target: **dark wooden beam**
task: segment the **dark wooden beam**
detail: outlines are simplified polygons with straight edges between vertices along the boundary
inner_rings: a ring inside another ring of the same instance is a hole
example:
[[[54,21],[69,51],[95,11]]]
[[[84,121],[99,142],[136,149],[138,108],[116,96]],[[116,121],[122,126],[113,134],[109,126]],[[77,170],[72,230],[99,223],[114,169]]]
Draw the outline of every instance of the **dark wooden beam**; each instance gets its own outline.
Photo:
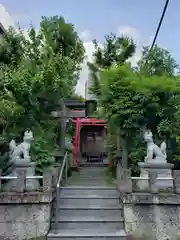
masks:
[[[5,28],[4,27],[0,21],[0,34],[6,36],[7,32]]]
[[[66,106],[66,107],[71,108],[85,108],[85,103],[78,100],[64,100],[64,102]]]

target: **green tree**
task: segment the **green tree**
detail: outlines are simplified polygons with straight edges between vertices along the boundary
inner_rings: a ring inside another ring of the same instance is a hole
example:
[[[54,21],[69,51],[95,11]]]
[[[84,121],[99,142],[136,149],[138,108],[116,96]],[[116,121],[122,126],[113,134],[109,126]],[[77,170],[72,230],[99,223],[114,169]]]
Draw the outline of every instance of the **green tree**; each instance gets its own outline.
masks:
[[[146,113],[147,119],[147,124],[155,134],[158,130],[158,134],[166,136],[168,144],[168,148],[169,158],[173,158],[173,152],[175,151],[174,136],[174,130],[175,122],[177,122],[177,113],[175,113],[179,106],[178,101],[179,97],[173,93],[166,92],[162,92],[157,95],[155,90],[154,97],[159,98],[162,104],[161,108],[159,112],[159,116],[155,116],[152,110],[153,109],[149,109],[147,115]],[[142,57],[138,63],[137,70],[142,74],[146,76],[164,76],[164,78],[169,77],[176,77],[179,72],[179,65],[177,61],[173,58],[170,52],[156,45],[155,45],[151,52],[148,46],[144,47]],[[174,122],[172,125],[172,116],[174,116]],[[151,99],[149,99],[149,104],[150,106]],[[174,107],[176,104],[176,110]],[[177,135],[177,130],[176,133]]]
[[[0,52],[1,68],[1,76],[6,82],[5,86],[12,94],[15,98],[18,104],[22,105],[26,116],[31,116],[31,119],[39,120],[44,117],[44,113],[51,111],[53,106],[63,97],[67,98],[73,94],[75,85],[76,85],[80,69],[80,65],[83,60],[84,54],[84,47],[75,30],[73,25],[65,22],[64,18],[58,16],[49,18],[43,17],[41,23],[41,27],[39,31],[35,31],[32,25],[29,30],[28,39],[25,38],[22,32],[17,33],[12,29],[10,29],[7,35],[7,39],[1,44]],[[4,55],[5,51],[7,54]]]
[[[98,96],[100,94],[99,89],[100,89],[98,76],[98,72],[100,68],[105,69],[111,67],[114,63],[118,65],[120,64],[120,65],[124,64],[127,60],[131,58],[135,52],[136,48],[136,46],[132,39],[128,37],[121,35],[123,36],[119,37],[112,33],[106,36],[105,37],[105,42],[103,46],[103,47],[99,45],[98,44],[96,40],[93,41],[95,47],[94,58],[94,62],[89,62],[87,63],[90,71],[90,81],[92,82],[92,86],[90,90],[93,94]]]
[[[0,105],[3,110],[0,118],[1,134],[8,135],[14,133],[15,136],[22,132],[27,128],[31,128],[38,135],[44,135],[38,141],[46,141],[46,143],[37,143],[36,151],[41,145],[43,147],[50,143],[50,135],[52,141],[54,136],[54,130],[57,124],[50,120],[50,112],[56,108],[60,99],[67,98],[75,94],[75,88],[84,56],[84,49],[83,44],[74,28],[73,24],[67,23],[63,17],[56,16],[51,18],[43,17],[40,24],[40,30],[36,31],[32,25],[30,27],[27,39],[21,31],[17,32],[11,28],[7,33],[7,38],[0,43],[0,86],[1,90],[0,97]]]
[[[135,52],[135,48],[136,48],[135,44],[132,39],[122,35],[121,37],[118,37],[114,34],[112,33],[106,36],[105,37],[105,43],[103,47],[101,47],[98,45],[96,40],[94,40],[95,51],[94,55],[95,59],[95,63],[98,67],[107,68],[113,66],[111,65],[115,63],[118,64],[124,64],[126,60],[133,56],[133,55]]]
[[[179,66],[177,62],[172,56],[169,51],[155,45],[153,49],[150,52],[150,47],[147,46],[143,48],[142,57],[138,63],[138,71],[139,71],[143,74],[150,76],[156,75],[160,76],[164,75],[168,76],[172,76],[176,75],[177,71],[179,70]]]
[[[106,69],[110,68],[113,64],[117,65],[121,65],[125,64],[125,62],[131,58],[135,52],[136,46],[133,40],[125,36],[118,37],[114,34],[110,34],[106,36],[105,37],[105,42],[103,47],[99,46],[95,40],[94,42],[95,48],[94,59],[95,57],[94,63],[90,63],[89,61],[88,65],[90,70],[90,80],[92,84],[91,85],[90,92],[94,94],[97,98],[98,102],[98,106],[101,110],[100,116],[105,115],[105,106],[101,106],[101,102],[102,92],[101,85],[102,83],[99,78],[99,70],[102,69]],[[119,138],[119,126],[113,124],[111,120],[107,119],[110,120],[108,122],[110,134],[108,135],[110,139],[108,141],[112,143],[114,140],[114,134],[117,141],[115,144],[115,147],[119,141],[120,142],[118,138]],[[126,148],[123,148],[123,155],[124,155],[126,159],[127,153]],[[114,152],[114,147],[112,147],[112,151]],[[117,145],[118,151],[120,146],[118,146]],[[126,143],[122,144],[125,146]],[[121,137],[121,141],[123,140]],[[113,153],[109,154],[112,155]]]
[[[128,160],[128,156],[131,152],[131,158],[136,156],[132,156],[132,149],[136,144],[136,153],[138,144],[141,145],[140,140],[142,143],[142,127],[147,126],[150,116],[151,119],[156,118],[156,129],[158,130],[159,136],[163,137],[174,133],[176,129],[176,123],[175,116],[176,108],[172,104],[171,97],[168,99],[166,96],[166,102],[164,102],[164,92],[171,96],[177,92],[179,91],[180,87],[178,78],[159,76],[144,76],[139,73],[134,72],[130,65],[124,65],[120,66],[113,66],[109,69],[101,72],[100,77],[100,90],[101,94],[98,99],[100,102],[104,110],[104,115],[108,121],[108,123],[113,125],[115,128],[120,128],[121,143],[123,150],[122,162],[124,167],[127,167]],[[136,157],[137,162],[144,159],[137,159],[137,155]],[[141,152],[141,157],[143,157],[143,152]],[[130,166],[133,162],[129,162]],[[171,112],[169,113],[170,108]]]
[[[4,64],[14,66],[12,67],[17,67],[21,61],[24,55],[24,44],[25,38],[21,32],[19,32],[15,31],[12,27],[10,27],[7,33],[7,34],[6,38],[1,38],[0,45],[0,64]]]
[[[138,67],[134,70],[128,65],[126,65],[127,59],[132,56],[135,50],[135,46],[132,40],[125,38],[125,45],[121,45],[118,52],[115,36],[111,35],[106,40],[104,48],[100,48],[95,41],[96,46],[95,59],[94,63],[88,63],[90,70],[90,78],[92,82],[91,92],[97,97],[98,104],[101,108],[101,112],[108,122],[112,133],[120,134],[120,140],[122,148],[122,161],[124,166],[127,167],[129,156],[129,165],[136,169],[137,165],[137,161],[143,160],[144,150],[142,143],[142,129],[146,127],[150,128],[154,133],[156,138],[168,138],[174,135],[177,128],[180,117],[178,117],[179,95],[179,79],[176,75],[179,67],[177,63],[168,51],[156,46],[150,53],[148,47],[144,47],[142,57],[138,63]],[[123,49],[127,50],[125,55]]]

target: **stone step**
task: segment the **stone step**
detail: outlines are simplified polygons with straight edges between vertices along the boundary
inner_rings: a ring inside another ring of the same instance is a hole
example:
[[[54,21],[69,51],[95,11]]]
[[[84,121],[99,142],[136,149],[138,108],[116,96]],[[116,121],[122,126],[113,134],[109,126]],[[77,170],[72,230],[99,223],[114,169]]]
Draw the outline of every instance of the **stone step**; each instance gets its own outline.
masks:
[[[105,190],[116,191],[116,188],[114,187],[100,186],[93,187],[89,187],[87,188],[82,186],[70,187],[66,186],[68,187],[63,187],[60,189],[65,190],[83,190],[87,189],[88,190]]]
[[[90,182],[92,181],[93,182],[104,182],[105,177],[104,176],[102,177],[90,176],[92,177],[83,176],[79,176],[79,177],[75,179],[74,177],[74,179],[72,178],[68,180],[75,181],[80,181],[82,184],[84,181],[88,182],[86,181]],[[81,186],[80,184],[79,186]]]
[[[81,237],[82,236],[78,237],[62,237],[58,235],[60,234],[58,234],[55,236],[50,233],[47,238],[47,240],[60,240],[58,239],[65,240],[73,240],[71,239],[78,240],[117,240],[115,239],[120,240],[125,240],[127,239],[126,236],[122,236],[106,237],[102,236],[104,237]]]
[[[106,231],[99,229],[95,229],[92,231],[84,229],[82,230],[84,231],[78,229],[71,231],[68,229],[64,230],[60,230],[55,233],[54,231],[50,231],[48,235],[47,240],[56,240],[61,239],[65,240],[70,240],[74,239],[79,240],[116,240],[116,239],[121,240],[126,240],[126,234],[124,230],[108,231],[107,229]]]
[[[81,172],[78,176],[82,178],[84,177],[85,178],[91,178],[89,179],[94,178],[100,178],[100,179],[105,176],[105,173],[103,172],[95,172],[87,171],[85,172]]]
[[[87,167],[96,167],[100,168],[100,167],[104,168],[108,166],[109,164],[108,163],[98,162],[85,162],[87,163],[83,163],[82,166],[86,168]]]
[[[100,206],[92,208],[84,208],[80,207],[75,209],[73,206],[67,206],[64,208],[60,208],[59,211],[59,215],[63,217],[68,217],[73,216],[79,218],[86,216],[90,218],[93,217],[99,217],[104,218],[108,216],[117,217],[121,217],[122,215],[122,208],[113,207],[105,208],[106,207],[102,208]]]
[[[93,175],[95,176],[90,175],[90,176],[87,174],[83,173],[83,176],[81,173],[78,177],[78,179],[85,180],[103,180],[105,176],[103,175],[104,176],[100,175]]]
[[[70,180],[64,185],[67,186],[71,187],[76,186],[81,186],[79,185],[86,187],[84,186],[91,187],[95,187],[100,185],[109,186],[108,182],[107,181],[99,180],[87,180],[75,179],[77,180],[72,181],[74,180]],[[111,186],[113,186],[112,183]]]
[[[88,176],[79,176],[78,178],[74,179],[75,180],[80,181],[82,185],[83,182],[91,182],[92,180],[92,183],[95,182],[104,182],[105,178],[105,176],[99,176],[101,177],[97,176],[93,176],[89,177],[90,176],[86,177]],[[99,183],[100,185],[98,186],[104,186]],[[73,177],[72,180],[73,181]]]
[[[104,173],[102,174],[97,173],[96,175],[94,174],[84,173],[82,174],[78,174],[78,176],[70,178],[73,179],[96,179],[100,180],[101,179],[102,180],[106,177]]]
[[[102,173],[100,172],[105,172],[107,168],[102,167],[98,167],[94,166],[96,167],[89,166],[87,167],[80,168],[80,172],[79,170],[80,173],[88,172],[92,172],[97,173],[97,172]]]
[[[71,230],[71,231],[79,229],[80,230],[88,230],[92,231],[96,230],[101,229],[101,231],[106,231],[107,229],[110,231],[117,231],[124,228],[124,222],[119,220],[119,221],[114,220],[110,221],[100,220],[101,219],[94,221],[89,221],[88,219],[84,219],[81,221],[62,221],[58,221],[58,229],[61,230]],[[51,228],[54,229],[56,228],[55,222],[51,222]]]
[[[107,185],[106,182],[100,181],[90,181],[92,182],[88,181],[83,181],[79,180],[79,181],[69,183],[68,186],[76,186],[81,184],[81,186],[96,186],[101,184],[101,185],[105,184],[103,185]]]
[[[90,172],[84,172],[77,174],[77,172],[75,178],[74,175],[70,178],[75,179],[77,178],[80,179],[104,179],[106,176],[107,175],[103,172],[98,173],[100,172],[94,173],[93,171],[92,173]]]
[[[73,198],[60,198],[60,208],[71,206],[73,206],[75,208],[90,208],[97,207],[101,206],[101,208],[118,207],[120,208],[119,200],[116,198],[117,199],[111,198],[79,198],[75,198],[71,197]]]
[[[63,222],[96,222],[114,222],[123,221],[120,210],[119,212],[118,210],[117,214],[112,214],[112,213],[108,215],[109,214],[99,215],[97,213],[94,215],[87,213],[87,215],[77,215],[77,213],[74,215],[62,214],[61,211],[58,217],[58,221]],[[53,217],[52,220],[52,222],[55,222],[55,217]]]
[[[93,174],[95,173],[91,174],[87,173],[82,173],[84,174],[79,174],[78,178],[83,180],[84,179],[88,179],[93,180],[94,179],[103,180],[105,178],[105,174],[104,173],[100,174],[102,173]]]
[[[88,170],[99,171],[103,171],[107,169],[106,167],[101,167],[93,166],[89,166],[89,162],[87,168],[86,166],[80,167],[80,172],[83,171],[88,171],[86,170],[90,171]],[[105,164],[102,163],[99,165],[103,166]]]
[[[58,234],[55,236],[50,233],[47,238],[47,240],[60,240],[58,239],[65,240],[73,240],[71,239],[78,240],[117,240],[115,239],[120,240],[125,240],[127,239],[126,236],[119,236],[103,237],[105,236],[101,237],[80,237],[82,236],[76,237],[62,237],[58,235],[60,234]]]
[[[104,179],[105,177],[105,173],[101,172],[103,173],[97,173],[99,172],[95,173],[87,172],[82,172],[84,173],[80,173],[78,176],[78,178],[87,179]]]
[[[109,198],[113,198],[111,197],[117,198],[117,193],[115,188],[111,188],[99,186],[100,187],[96,186],[92,187],[93,186],[78,186],[70,187],[64,187],[61,189],[60,196],[62,198],[68,198],[74,196],[74,197],[76,196],[79,198],[88,198],[86,197],[93,198],[104,198],[102,197]]]
[[[106,171],[104,168],[91,167],[87,168],[89,167],[85,168],[82,168],[79,173],[78,176],[80,178],[88,178],[92,179],[93,178],[104,179],[104,178],[106,174],[105,170]]]

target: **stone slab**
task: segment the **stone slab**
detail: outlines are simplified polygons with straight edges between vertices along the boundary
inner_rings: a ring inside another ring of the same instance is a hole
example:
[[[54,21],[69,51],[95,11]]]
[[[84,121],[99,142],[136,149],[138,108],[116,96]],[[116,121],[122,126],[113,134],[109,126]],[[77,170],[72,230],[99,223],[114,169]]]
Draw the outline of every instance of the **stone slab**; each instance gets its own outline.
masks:
[[[160,193],[156,194],[148,193],[132,193],[130,194],[126,194],[122,199],[124,204],[142,204],[144,205],[155,204],[159,205],[164,204],[176,205],[180,205],[180,196],[179,194],[167,193]]]
[[[19,203],[17,204],[26,203],[48,203],[52,201],[53,199],[53,195],[51,191],[49,192],[43,192],[45,193],[39,192],[27,192],[23,193],[11,192],[0,192],[0,204],[6,204],[6,203],[10,204]]]

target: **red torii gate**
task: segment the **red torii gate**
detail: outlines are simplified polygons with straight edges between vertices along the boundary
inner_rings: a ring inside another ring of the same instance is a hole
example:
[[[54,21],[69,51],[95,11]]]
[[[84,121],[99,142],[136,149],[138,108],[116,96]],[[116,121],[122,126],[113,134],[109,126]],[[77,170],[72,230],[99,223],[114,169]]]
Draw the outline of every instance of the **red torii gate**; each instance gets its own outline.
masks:
[[[76,124],[76,132],[74,144],[74,165],[78,167],[80,163],[79,158],[79,153],[80,139],[80,135],[81,127],[84,126],[105,126],[103,127],[107,128],[107,124],[105,120],[99,120],[95,118],[76,118],[76,120],[71,121]]]

